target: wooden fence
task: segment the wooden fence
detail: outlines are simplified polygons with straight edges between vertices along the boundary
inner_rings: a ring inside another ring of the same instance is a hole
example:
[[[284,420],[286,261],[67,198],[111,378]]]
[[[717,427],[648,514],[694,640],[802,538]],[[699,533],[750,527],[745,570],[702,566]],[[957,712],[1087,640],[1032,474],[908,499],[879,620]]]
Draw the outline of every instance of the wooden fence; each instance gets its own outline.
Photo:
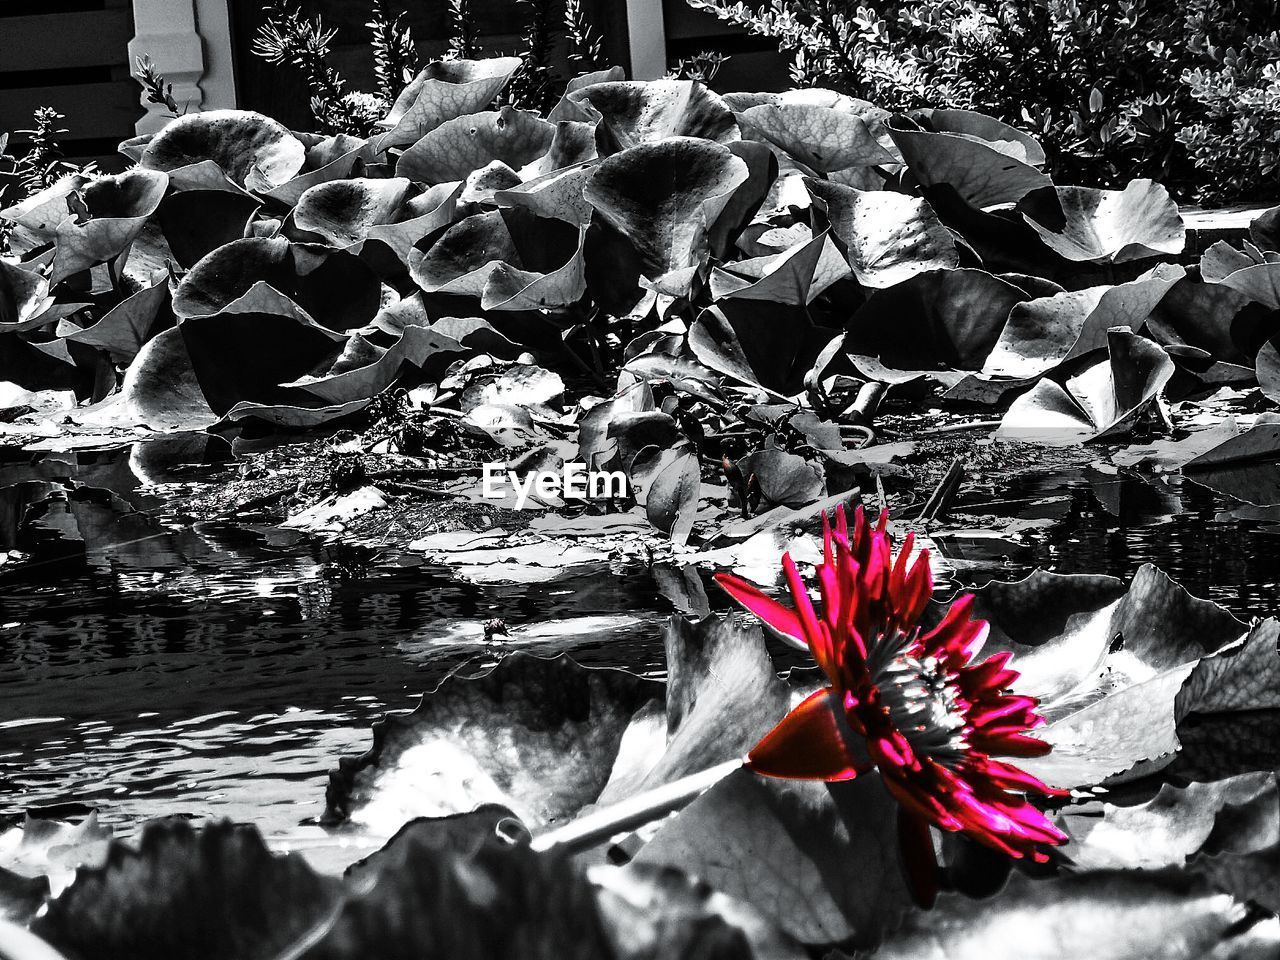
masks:
[[[139,102],[140,87],[131,79],[127,47],[134,32],[131,0],[0,0],[0,132],[13,132],[12,145],[22,150],[24,138],[13,131],[30,127],[33,113],[37,107],[50,106],[65,116],[60,125],[70,131],[60,140],[68,157],[79,161],[96,160],[107,169],[122,169],[126,161],[115,152],[119,142],[135,135],[135,122],[144,114]]]

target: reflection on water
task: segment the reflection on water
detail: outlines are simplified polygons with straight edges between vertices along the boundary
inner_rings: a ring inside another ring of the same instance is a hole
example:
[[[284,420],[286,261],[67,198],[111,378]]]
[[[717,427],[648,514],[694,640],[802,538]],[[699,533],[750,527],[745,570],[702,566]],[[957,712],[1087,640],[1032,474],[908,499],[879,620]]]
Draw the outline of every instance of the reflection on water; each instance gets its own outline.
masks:
[[[97,806],[107,823],[126,824],[169,812],[258,822],[270,835],[286,835],[321,808],[326,773],[338,756],[367,746],[369,723],[388,709],[407,708],[449,668],[476,657],[493,660],[503,651],[483,641],[483,622],[500,617],[510,626],[510,646],[549,653],[570,648],[582,661],[652,672],[661,669],[660,621],[673,610],[654,577],[643,571],[620,576],[593,571],[535,585],[478,585],[451,581],[446,570],[403,560],[385,560],[360,581],[327,579],[328,550],[302,537],[264,525],[188,523],[175,511],[184,483],[217,475],[224,455],[198,438],[170,442],[170,451],[142,448],[32,458],[11,453],[0,464],[0,561],[15,549],[26,556],[0,564],[0,814],[68,802]],[[1211,597],[1244,617],[1272,612],[1280,576],[1270,511],[1236,503],[1191,482],[1162,487],[1088,470],[1018,477],[984,513],[1053,521],[1026,546],[994,541],[950,542],[945,550],[1013,579],[1035,566],[1129,576],[1143,561],[1157,563],[1199,595]]]

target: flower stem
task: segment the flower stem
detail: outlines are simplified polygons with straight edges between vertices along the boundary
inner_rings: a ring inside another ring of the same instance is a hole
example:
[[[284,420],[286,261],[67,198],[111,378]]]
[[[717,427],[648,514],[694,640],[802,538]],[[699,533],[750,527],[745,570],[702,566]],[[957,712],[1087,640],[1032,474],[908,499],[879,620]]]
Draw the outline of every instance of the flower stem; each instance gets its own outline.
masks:
[[[684,807],[721,780],[744,766],[746,758],[735,758],[644,792],[617,803],[593,811],[573,821],[534,837],[530,845],[535,851],[571,854],[588,849],[616,835],[661,818]]]

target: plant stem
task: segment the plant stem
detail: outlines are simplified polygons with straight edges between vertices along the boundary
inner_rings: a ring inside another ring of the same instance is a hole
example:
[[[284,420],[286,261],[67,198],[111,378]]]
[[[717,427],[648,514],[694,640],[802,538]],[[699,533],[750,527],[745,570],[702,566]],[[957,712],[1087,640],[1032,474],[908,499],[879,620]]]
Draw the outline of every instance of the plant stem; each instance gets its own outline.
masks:
[[[617,803],[591,812],[578,819],[539,835],[532,840],[531,846],[535,851],[571,854],[588,849],[616,835],[661,818],[686,806],[715,784],[744,766],[746,758],[737,758],[686,776]]]

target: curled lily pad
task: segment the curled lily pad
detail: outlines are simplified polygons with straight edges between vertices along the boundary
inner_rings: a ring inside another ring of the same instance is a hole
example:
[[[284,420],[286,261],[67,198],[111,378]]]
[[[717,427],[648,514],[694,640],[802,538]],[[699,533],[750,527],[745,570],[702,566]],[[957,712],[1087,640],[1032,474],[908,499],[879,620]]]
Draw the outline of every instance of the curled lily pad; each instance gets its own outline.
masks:
[[[844,110],[809,104],[779,103],[754,106],[741,113],[740,117],[750,132],[768,140],[813,172],[823,174],[858,166],[892,163],[898,159],[880,144],[862,117]]]
[[[368,141],[345,134],[339,134],[308,148],[303,169],[295,176],[281,184],[272,183],[255,170],[246,179],[246,187],[262,196],[285,206],[293,206],[305,191],[320,184],[349,177],[357,164],[369,157],[372,151]]]
[[[829,231],[823,231],[790,249],[774,255],[732,262],[729,269],[713,268],[710,285],[714,299],[752,299],[791,305],[807,305],[834,283],[851,275],[845,259],[831,240]]]
[[[425,135],[399,158],[396,167],[397,174],[422,183],[433,184],[463,179],[472,171],[499,160],[513,168],[524,166],[548,152],[557,129],[531,112],[504,106],[501,110],[470,114],[445,121]]]
[[[888,125],[892,137],[914,177],[923,187],[948,186],[968,205],[979,209],[1019,200],[1034,190],[1053,185],[1049,177],[1025,161],[1001,149],[1001,145],[951,133],[929,132],[899,121],[890,121]]]
[[[1039,190],[1022,198],[1018,208],[1027,222],[1051,250],[1070,261],[1099,261],[1122,262],[1163,254],[1179,254],[1185,243],[1185,228],[1176,205],[1162,185],[1146,179],[1136,179],[1119,191],[1082,187],[1061,187]]]
[[[110,310],[91,326],[63,334],[67,340],[93,346],[106,351],[115,362],[131,362],[150,337],[160,321],[171,322],[169,285],[166,280],[135,293]]]
[[[121,414],[117,421],[145,425],[156,430],[201,429],[214,422],[216,417],[204,395],[181,332],[173,327],[155,336],[140,349],[125,375],[120,394]]]
[[[728,299],[704,310],[691,326],[688,337],[689,347],[698,360],[710,368],[744,383],[759,386],[784,397],[793,395],[801,389],[808,370],[827,343],[830,332],[816,327],[808,320],[803,308],[782,306],[765,301]]]
[[[1022,759],[1019,765],[1045,781],[1065,788],[1094,784],[1146,762],[1169,762],[1178,748],[1176,722],[1197,704],[1179,700],[1179,692],[1205,658],[1236,645],[1247,632],[1245,625],[1216,604],[1196,598],[1152,565],[1142,566],[1129,586],[1109,577],[1082,574],[1065,576],[1038,571],[1022,581],[990,584],[976,591],[975,615],[992,624],[982,655],[1011,650],[1020,693],[1038,698],[1047,725],[1033,734],[1054,744],[1048,756]]]
[[[877,290],[849,321],[842,350],[853,355],[877,358],[881,365],[894,370],[917,371],[980,371],[996,346],[1014,307],[1030,298],[1022,289],[981,269],[929,270],[886,289]]]
[[[330,370],[327,374],[317,377],[305,377],[286,385],[300,387],[330,404],[339,404],[372,398],[382,393],[398,379],[406,367],[422,369],[435,358],[444,359],[463,352],[463,346],[453,339],[429,327],[423,326],[406,327],[399,340],[368,363],[341,370]]]
[[[336,180],[314,186],[302,194],[294,208],[293,219],[297,228],[336,248],[348,248],[363,244],[374,227],[390,224],[398,218],[411,188],[410,180],[400,178],[371,180],[356,178]]]
[[[889,287],[921,273],[960,266],[954,238],[925,200],[890,191],[863,191],[830,182],[806,179],[805,185],[809,192],[822,206],[831,225],[832,233],[860,284],[875,288]]]
[[[528,209],[539,217],[556,219],[577,225],[582,225],[590,222],[592,207],[584,196],[584,188],[594,175],[598,165],[589,161],[556,170],[512,188],[496,191],[494,201],[501,206],[520,206]]]
[[[425,292],[480,297],[487,310],[512,303],[508,309],[528,309],[533,306],[560,307],[579,300],[584,289],[580,265],[581,231],[561,221],[541,219],[522,208],[506,208],[469,216],[449,229],[424,252],[416,249],[410,253],[410,275]]]
[[[421,71],[400,94],[385,121],[390,131],[378,138],[379,149],[418,142],[426,134],[448,120],[477,112],[492,102],[521,64],[519,57],[495,57],[481,60],[462,59],[434,61]]]
[[[629,242],[639,256],[643,274],[666,292],[676,295],[689,289],[693,270],[706,261],[708,228],[724,208],[736,187],[748,179],[747,165],[724,146],[683,136],[630,148],[603,161],[583,193],[603,222]]]
[[[271,404],[286,404],[302,395],[297,389],[280,386],[311,372],[338,352],[341,336],[318,325],[293,302],[264,283],[257,284],[242,297],[213,314],[183,318],[178,327],[185,342],[203,392],[213,410],[221,415],[241,401]]]
[[[821,465],[774,447],[752,453],[740,460],[736,466],[751,487],[753,481],[761,496],[769,504],[798,508],[822,499],[826,491],[825,477]]]
[[[934,132],[949,133],[970,137],[995,145],[1003,152],[1015,156],[1034,166],[1042,166],[1046,160],[1045,152],[1037,140],[1028,134],[991,116],[970,110],[933,108],[913,111],[912,116]]]
[[[0,329],[7,329],[13,332],[39,320],[51,304],[48,281],[40,275],[0,258]]]
[[[700,83],[686,80],[658,80],[654,81],[623,81],[592,84],[572,92],[567,97],[571,102],[590,107],[599,118],[596,135],[601,155],[605,156],[642,144],[648,144],[674,137],[692,138],[724,144],[741,138],[735,117],[719,96]]]
[[[351,253],[310,250],[280,237],[268,239],[255,237],[234,241],[211,252],[189,271],[174,293],[173,310],[179,319],[216,314],[246,295],[258,284],[265,284],[300,303],[307,311],[334,329],[354,329],[374,318],[381,300],[380,284],[370,268]]]
[[[453,223],[462,187],[461,183],[437,185],[408,201],[401,213],[405,218],[393,223],[371,226],[368,231],[368,239],[384,245],[388,248],[402,267],[407,269],[413,247],[431,234]],[[367,257],[371,253],[367,248],[361,252]]]
[[[1161,264],[1140,278],[1125,284],[1093,287],[1059,293],[1015,304],[1010,312],[1008,321],[983,367],[987,373],[1013,377],[1033,377],[1048,371],[1061,362],[1080,356],[1106,345],[1108,331],[1115,326],[1137,331],[1158,306],[1167,292],[1186,275],[1182,267]]]
[[[211,159],[238,185],[244,186],[249,175],[254,172],[265,182],[274,185],[285,184],[302,169],[307,154],[304,145],[277,121],[256,112],[235,110],[216,110],[190,113],[173,121],[151,140],[142,154],[140,166],[149,170],[168,171]]]
[[[1029,392],[1015,400],[1001,422],[999,431],[1002,436],[1052,445],[1065,445],[1123,435],[1145,414],[1156,406],[1174,371],[1173,363],[1166,352],[1156,344],[1123,328],[1117,328],[1108,332],[1108,355],[1060,384],[1051,380],[1042,380]]]
[[[1238,292],[1250,300],[1264,305],[1270,309],[1280,309],[1280,263],[1266,263],[1253,266],[1234,272],[1221,281],[1221,285]]]
[[[13,206],[0,210],[0,218],[12,225],[8,242],[11,250],[16,254],[24,255],[55,240],[57,227],[71,214],[68,198],[90,181],[88,177],[78,174],[60,178],[55,184],[40,191]]]
[[[169,185],[169,177],[161,172],[136,168],[123,174],[100,178],[84,185],[78,193],[82,203],[79,214],[61,221],[56,230],[56,250],[49,284],[55,285],[73,274],[112,259],[125,250],[142,232],[148,219],[159,207]]]

